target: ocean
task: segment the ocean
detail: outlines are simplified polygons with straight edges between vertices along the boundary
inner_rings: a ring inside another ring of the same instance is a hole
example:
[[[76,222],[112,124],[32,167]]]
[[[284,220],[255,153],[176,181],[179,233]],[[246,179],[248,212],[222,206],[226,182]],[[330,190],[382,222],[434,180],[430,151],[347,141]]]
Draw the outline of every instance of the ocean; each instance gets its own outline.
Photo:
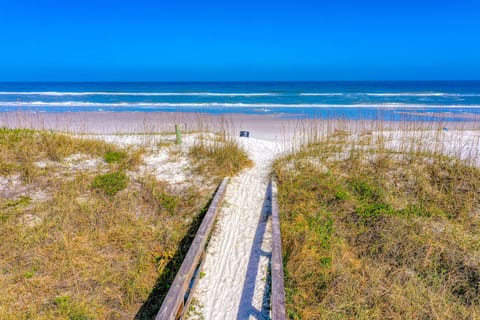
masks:
[[[129,83],[114,82],[88,83],[19,83],[0,83],[0,112],[104,112],[201,112],[215,114],[235,113],[254,114],[271,114],[286,118],[321,118],[403,120],[426,121],[436,120],[451,121],[466,121],[480,118],[480,81],[424,81],[418,82],[398,81],[386,82],[203,82],[199,83],[191,82],[172,83],[168,82],[151,82]]]

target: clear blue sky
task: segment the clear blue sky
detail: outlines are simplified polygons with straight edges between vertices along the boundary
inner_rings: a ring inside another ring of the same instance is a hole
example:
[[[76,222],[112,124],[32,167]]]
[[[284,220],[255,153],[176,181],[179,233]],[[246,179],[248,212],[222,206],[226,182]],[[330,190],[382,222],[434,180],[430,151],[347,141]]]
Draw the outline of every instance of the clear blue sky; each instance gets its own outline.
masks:
[[[159,0],[104,1],[100,0],[0,0],[0,81],[42,80],[47,81],[118,81],[265,80],[359,80],[480,79],[480,0],[432,0],[374,1],[370,0],[290,1],[240,0],[236,1],[180,0],[163,1]]]

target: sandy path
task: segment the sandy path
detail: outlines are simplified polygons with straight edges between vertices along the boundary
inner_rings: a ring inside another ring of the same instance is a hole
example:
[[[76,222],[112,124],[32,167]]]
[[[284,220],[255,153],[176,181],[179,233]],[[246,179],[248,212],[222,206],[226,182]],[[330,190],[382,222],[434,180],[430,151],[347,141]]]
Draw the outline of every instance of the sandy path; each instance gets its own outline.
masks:
[[[199,281],[194,295],[196,312],[191,312],[191,318],[216,319],[269,319],[269,290],[267,286],[267,275],[271,252],[271,226],[269,216],[269,201],[265,199],[272,162],[280,153],[280,146],[274,142],[249,138],[239,140],[255,163],[254,167],[241,173],[230,181],[225,197],[225,204],[220,211],[215,231],[209,243],[203,270],[204,275]]]

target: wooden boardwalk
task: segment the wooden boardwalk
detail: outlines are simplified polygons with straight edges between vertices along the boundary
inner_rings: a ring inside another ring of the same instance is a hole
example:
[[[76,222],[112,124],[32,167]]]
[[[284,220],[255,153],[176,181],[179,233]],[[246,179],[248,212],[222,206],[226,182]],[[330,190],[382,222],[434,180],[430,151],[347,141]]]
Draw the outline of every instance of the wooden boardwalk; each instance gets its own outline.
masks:
[[[228,179],[224,179],[220,185],[202,222],[189,250],[159,311],[155,319],[158,320],[172,320],[183,319],[186,315],[193,295],[191,294],[195,288],[201,270],[208,239],[213,228],[221,202],[225,194],[228,182]],[[283,267],[281,245],[280,222],[277,199],[276,184],[270,180],[267,190],[267,197],[271,202],[272,242],[272,249],[270,270],[271,270],[271,293],[270,301],[271,319],[276,320],[282,320],[286,319],[285,312],[285,299]]]

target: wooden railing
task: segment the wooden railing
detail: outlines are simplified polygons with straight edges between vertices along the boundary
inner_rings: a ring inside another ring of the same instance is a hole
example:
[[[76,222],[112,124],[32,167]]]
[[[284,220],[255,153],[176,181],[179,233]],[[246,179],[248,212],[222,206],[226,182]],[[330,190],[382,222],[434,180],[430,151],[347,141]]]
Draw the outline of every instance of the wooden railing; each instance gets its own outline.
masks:
[[[183,318],[187,311],[192,297],[191,293],[194,289],[198,278],[198,274],[203,261],[205,248],[216,218],[218,212],[218,208],[224,196],[229,179],[224,179],[218,189],[201,224],[189,250],[171,286],[155,319],[156,320],[175,320]],[[286,320],[285,305],[285,297],[283,263],[279,213],[276,184],[273,180],[269,189],[271,193],[272,225],[272,245],[271,268],[271,316],[272,320]]]
[[[282,245],[281,237],[280,222],[277,193],[277,187],[275,181],[271,181],[271,189],[272,229],[272,246],[271,269],[271,316],[272,320],[286,320],[285,305],[284,273],[283,270]]]
[[[228,182],[226,177],[219,186],[207,212],[204,217],[190,248],[164,300],[155,320],[176,320],[182,318],[186,313],[192,297],[190,293],[194,290],[198,277],[198,273],[201,267],[203,261],[206,244],[214,225],[220,204],[224,196]]]

